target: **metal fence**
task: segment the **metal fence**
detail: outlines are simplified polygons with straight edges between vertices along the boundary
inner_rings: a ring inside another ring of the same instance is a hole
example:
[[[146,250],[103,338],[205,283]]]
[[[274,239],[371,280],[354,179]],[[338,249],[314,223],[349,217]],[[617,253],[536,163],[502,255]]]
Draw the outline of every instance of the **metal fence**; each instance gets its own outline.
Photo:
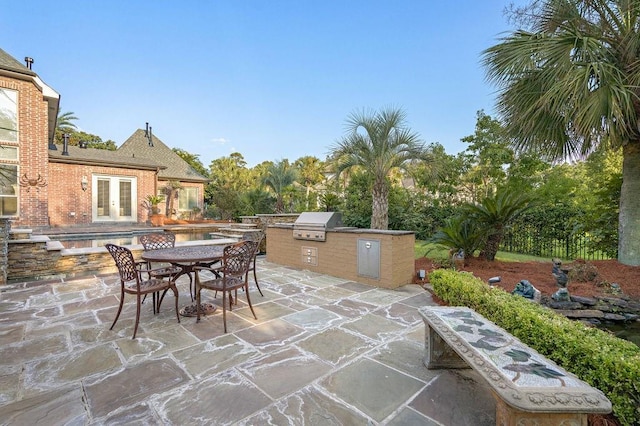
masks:
[[[506,232],[500,247],[502,251],[524,254],[543,257],[569,259],[601,260],[611,258],[600,251],[591,249],[589,244],[590,240],[589,235],[585,233],[571,233],[563,235],[554,234],[547,229],[542,229],[531,226],[524,225],[511,228]]]

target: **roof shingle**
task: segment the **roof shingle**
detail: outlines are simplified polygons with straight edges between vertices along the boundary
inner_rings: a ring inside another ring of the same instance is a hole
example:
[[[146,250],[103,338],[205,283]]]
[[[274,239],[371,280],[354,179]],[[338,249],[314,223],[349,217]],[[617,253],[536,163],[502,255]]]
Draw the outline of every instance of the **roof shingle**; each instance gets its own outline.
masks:
[[[208,179],[200,174],[170,148],[154,135],[152,136],[153,145],[149,145],[149,141],[143,129],[138,129],[115,151],[126,156],[138,158],[145,158],[167,167],[159,172],[158,177],[163,180],[172,180],[192,182],[208,182]]]

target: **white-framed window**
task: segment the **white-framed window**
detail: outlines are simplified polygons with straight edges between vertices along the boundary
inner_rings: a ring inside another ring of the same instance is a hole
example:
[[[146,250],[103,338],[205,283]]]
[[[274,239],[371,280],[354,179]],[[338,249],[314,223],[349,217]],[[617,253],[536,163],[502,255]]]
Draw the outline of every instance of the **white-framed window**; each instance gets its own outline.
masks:
[[[9,142],[18,143],[17,104],[18,95],[16,91],[3,88],[0,88],[0,142]]]
[[[14,217],[18,215],[18,193],[19,189],[18,180],[18,165],[19,161],[18,152],[18,136],[17,105],[18,95],[17,91],[3,88],[0,88],[0,217]]]
[[[18,165],[0,164],[0,217],[13,217],[18,215]]]
[[[199,206],[199,192],[197,187],[184,187],[179,190],[178,197],[178,210],[185,211],[190,211],[194,208]]]

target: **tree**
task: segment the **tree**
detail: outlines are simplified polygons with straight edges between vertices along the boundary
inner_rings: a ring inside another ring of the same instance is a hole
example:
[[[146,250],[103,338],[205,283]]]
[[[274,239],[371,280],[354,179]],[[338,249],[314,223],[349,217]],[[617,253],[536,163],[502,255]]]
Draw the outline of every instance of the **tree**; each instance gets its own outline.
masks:
[[[520,29],[501,39],[500,43],[488,49],[483,53],[489,79],[499,87],[498,108],[517,150],[533,151],[552,160],[562,160],[568,157],[585,157],[598,148],[622,148],[623,156],[622,184],[620,195],[618,261],[629,265],[640,265],[640,189],[640,101],[638,95],[640,77],[640,2],[623,0],[546,0],[534,2],[526,21],[531,24],[531,31]]]
[[[200,160],[198,154],[192,154],[182,149],[178,148],[171,149],[181,158],[186,162],[197,172],[203,176],[208,177],[209,173]]]
[[[485,198],[479,204],[469,204],[466,208],[466,216],[473,222],[475,222],[477,227],[485,230],[486,234],[483,247],[479,256],[490,261],[494,260],[505,232],[507,226],[515,219],[524,212],[533,206],[531,197],[513,190],[503,189],[498,191],[495,195],[491,195]]]
[[[163,190],[166,195],[167,200],[166,207],[166,218],[172,218],[174,211],[174,200],[178,198],[178,191],[182,188],[182,184],[178,181],[172,180],[174,181],[168,181],[163,188]]]
[[[500,122],[480,110],[477,114],[477,120],[474,134],[463,138],[462,141],[469,144],[465,151],[471,163],[469,169],[463,177],[463,183],[468,185],[471,199],[475,201],[486,197],[494,191],[506,178],[506,167],[512,163],[514,156],[504,129]]]
[[[444,225],[439,229],[429,241],[435,244],[442,245],[450,249],[450,253],[458,252],[462,254],[464,266],[468,264],[468,259],[472,258],[475,251],[478,250],[486,239],[486,231],[479,226],[478,222],[462,215],[458,215],[446,219]]]
[[[313,186],[321,182],[324,178],[324,163],[316,157],[312,156],[304,156],[295,161],[294,166],[296,167],[299,178],[306,189],[306,193],[305,200],[306,210],[310,210],[310,193]]]
[[[376,113],[370,111],[354,112],[347,118],[347,135],[333,147],[332,155],[335,160],[335,170],[338,177],[344,172],[357,167],[371,176],[373,181],[371,229],[388,229],[388,208],[389,184],[388,177],[390,173],[398,169],[406,169],[412,160],[428,160],[425,148],[418,135],[410,130],[405,123],[405,113],[400,109],[388,108]]]
[[[275,209],[276,213],[282,213],[285,211],[284,196],[286,189],[293,184],[297,176],[296,170],[291,166],[287,160],[281,160],[272,164],[267,168],[266,172],[261,182],[273,191],[276,197],[276,202]]]
[[[251,179],[250,172],[246,167],[246,162],[240,153],[235,152],[226,157],[222,157],[211,161],[209,168],[210,172],[206,175],[211,179],[209,184],[205,188],[205,202],[216,205],[218,211],[214,214],[223,219],[229,219],[233,218],[239,209],[241,192],[247,188]]]
[[[77,130],[77,126],[72,122],[79,119],[74,116],[74,112],[67,112],[63,113],[60,111],[57,117],[56,127],[63,133],[68,133]]]

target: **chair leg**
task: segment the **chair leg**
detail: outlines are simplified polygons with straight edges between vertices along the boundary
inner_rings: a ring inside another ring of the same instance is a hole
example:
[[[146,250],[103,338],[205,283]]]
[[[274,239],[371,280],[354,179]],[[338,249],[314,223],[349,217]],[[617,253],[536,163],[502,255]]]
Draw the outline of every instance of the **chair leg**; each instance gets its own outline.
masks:
[[[201,304],[200,306],[201,298],[201,291],[199,277],[198,271],[196,271],[195,274],[195,282],[196,302],[197,322],[201,321],[200,320],[200,314]]]
[[[139,293],[135,296],[137,297],[136,310],[136,318],[133,336],[132,339],[135,339],[136,336],[139,323],[140,314],[141,306],[141,296]]]
[[[262,297],[264,297],[263,293],[262,292],[258,283],[258,281],[256,272],[255,263],[254,266],[253,271],[254,279],[255,283],[258,290]]]
[[[191,274],[191,273],[186,274],[189,276],[190,282],[190,292],[191,300],[193,303],[194,299],[194,287],[193,278]]]
[[[224,333],[227,333],[226,316],[226,295],[227,291],[222,291],[222,295],[223,299],[222,301],[223,313],[223,317]]]
[[[160,307],[163,300],[168,290],[169,289],[165,289],[162,294],[162,296],[159,296],[158,294],[157,312],[158,313],[159,313]]]
[[[257,320],[257,317],[252,306],[249,293],[248,287],[248,283],[245,283],[245,290],[247,298],[248,303],[251,311],[255,319]]]
[[[172,288],[175,298],[175,304],[176,316],[179,323],[180,323],[180,319],[178,305],[178,301],[179,297],[177,288],[174,282],[174,286]],[[165,293],[166,295],[166,289],[164,293],[163,294],[163,298]]]
[[[119,306],[118,311],[112,324],[110,328],[110,330],[112,330],[116,323],[118,319],[122,309],[124,300],[124,289],[121,289],[121,293],[120,302]]]

